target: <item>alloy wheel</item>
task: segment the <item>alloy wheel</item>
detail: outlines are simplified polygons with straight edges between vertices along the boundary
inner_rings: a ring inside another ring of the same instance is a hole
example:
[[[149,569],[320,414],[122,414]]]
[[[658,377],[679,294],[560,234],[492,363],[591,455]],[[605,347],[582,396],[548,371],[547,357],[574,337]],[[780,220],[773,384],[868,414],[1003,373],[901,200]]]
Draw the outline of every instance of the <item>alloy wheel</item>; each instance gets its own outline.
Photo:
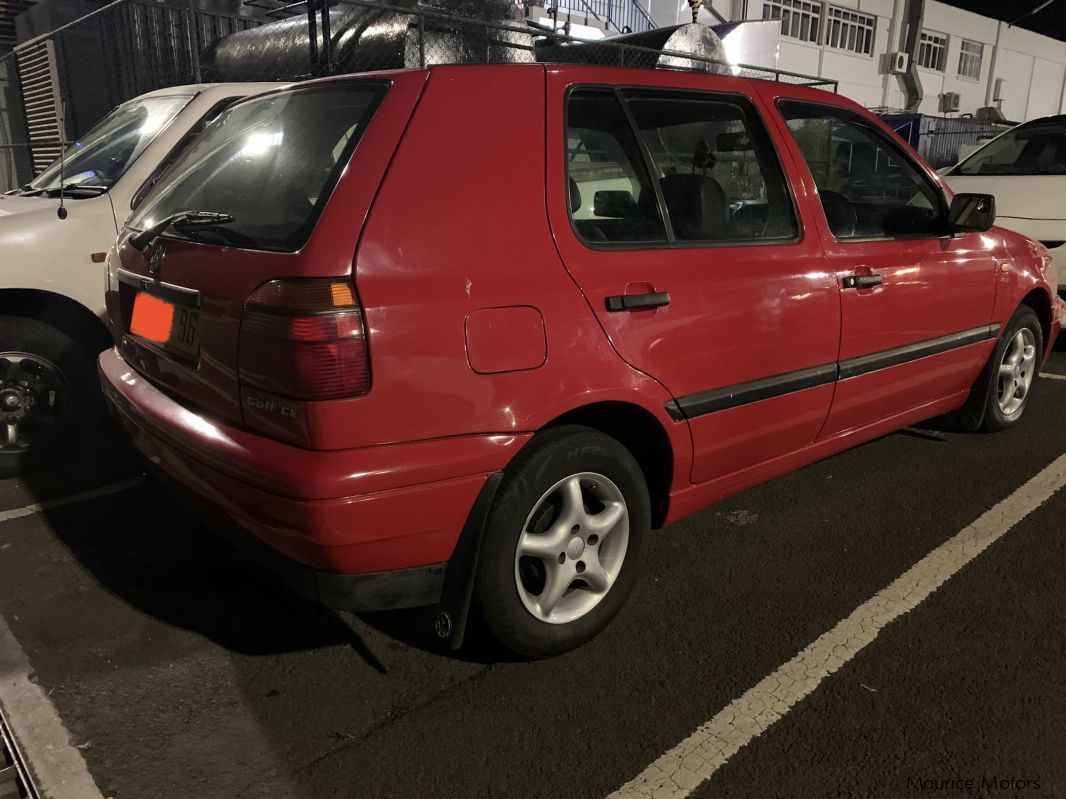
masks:
[[[69,387],[65,375],[56,365],[39,356],[20,352],[0,352],[0,452],[19,452],[28,449],[39,441],[59,431],[69,416]]]
[[[617,579],[625,559],[629,541],[629,513],[623,494],[616,484],[602,474],[583,472],[561,479],[542,495],[527,518],[517,544],[514,572],[519,597],[528,612],[541,621],[553,624],[565,624],[585,616],[602,601]]]
[[[1017,413],[1023,406],[1030,390],[1036,369],[1037,354],[1036,339],[1032,331],[1026,327],[1022,327],[1015,334],[1005,349],[999,369],[997,398],[1000,410],[1004,416],[1009,417]]]

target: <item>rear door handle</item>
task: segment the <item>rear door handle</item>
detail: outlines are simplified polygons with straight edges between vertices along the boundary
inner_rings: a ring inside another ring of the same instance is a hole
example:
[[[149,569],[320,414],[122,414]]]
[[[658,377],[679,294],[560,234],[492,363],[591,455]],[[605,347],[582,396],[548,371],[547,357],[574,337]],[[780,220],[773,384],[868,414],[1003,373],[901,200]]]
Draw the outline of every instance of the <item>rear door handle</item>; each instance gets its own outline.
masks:
[[[670,296],[668,292],[650,292],[652,293],[617,295],[609,296],[605,298],[606,311],[613,312],[654,308],[669,305],[670,301]]]
[[[843,288],[868,288],[873,286],[882,285],[882,275],[873,274],[871,275],[851,275],[843,277]]]

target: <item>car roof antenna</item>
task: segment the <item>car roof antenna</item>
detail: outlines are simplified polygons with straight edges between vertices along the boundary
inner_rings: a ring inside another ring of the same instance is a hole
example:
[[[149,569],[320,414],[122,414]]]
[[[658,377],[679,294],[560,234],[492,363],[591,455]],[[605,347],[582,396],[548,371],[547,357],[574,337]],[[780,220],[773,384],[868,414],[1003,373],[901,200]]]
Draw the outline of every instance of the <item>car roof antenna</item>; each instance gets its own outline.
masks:
[[[66,103],[64,99],[61,101],[62,115],[58,127],[59,128],[60,150],[60,183],[59,206],[57,210],[57,215],[60,220],[65,220],[69,214],[64,204],[65,181],[65,152],[66,144],[65,121]]]

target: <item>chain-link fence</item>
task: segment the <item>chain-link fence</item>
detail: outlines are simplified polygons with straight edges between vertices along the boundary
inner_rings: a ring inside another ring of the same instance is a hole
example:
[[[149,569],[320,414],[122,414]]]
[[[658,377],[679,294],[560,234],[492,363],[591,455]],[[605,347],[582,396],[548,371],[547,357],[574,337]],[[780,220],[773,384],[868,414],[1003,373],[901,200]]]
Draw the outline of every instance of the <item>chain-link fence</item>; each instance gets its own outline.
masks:
[[[912,113],[883,113],[882,118],[891,127],[936,169],[953,165],[980,144],[998,135],[1011,127],[1010,123],[986,121],[967,117],[938,117]]]
[[[212,13],[179,1],[120,0],[19,48],[0,60],[0,191],[22,185],[58,156],[61,141],[78,137],[119,103],[150,90],[203,81],[294,81],[334,74],[461,63],[576,63],[605,66],[699,70],[812,85],[836,91],[836,82],[762,67],[728,64],[718,39],[702,26],[653,30],[592,42],[575,39],[526,19],[522,3],[511,0],[432,0],[436,5],[424,5],[416,0],[306,0],[294,3],[283,0],[243,0],[241,16]]]

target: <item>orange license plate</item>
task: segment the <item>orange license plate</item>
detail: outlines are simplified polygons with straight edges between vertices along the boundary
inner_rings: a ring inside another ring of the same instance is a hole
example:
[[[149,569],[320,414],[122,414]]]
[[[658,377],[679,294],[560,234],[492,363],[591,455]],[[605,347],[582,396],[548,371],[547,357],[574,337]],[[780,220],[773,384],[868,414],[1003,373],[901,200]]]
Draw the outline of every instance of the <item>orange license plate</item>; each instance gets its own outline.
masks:
[[[173,303],[140,290],[135,296],[130,331],[134,335],[160,346],[166,350],[195,359],[199,354],[199,309],[185,304]]]

